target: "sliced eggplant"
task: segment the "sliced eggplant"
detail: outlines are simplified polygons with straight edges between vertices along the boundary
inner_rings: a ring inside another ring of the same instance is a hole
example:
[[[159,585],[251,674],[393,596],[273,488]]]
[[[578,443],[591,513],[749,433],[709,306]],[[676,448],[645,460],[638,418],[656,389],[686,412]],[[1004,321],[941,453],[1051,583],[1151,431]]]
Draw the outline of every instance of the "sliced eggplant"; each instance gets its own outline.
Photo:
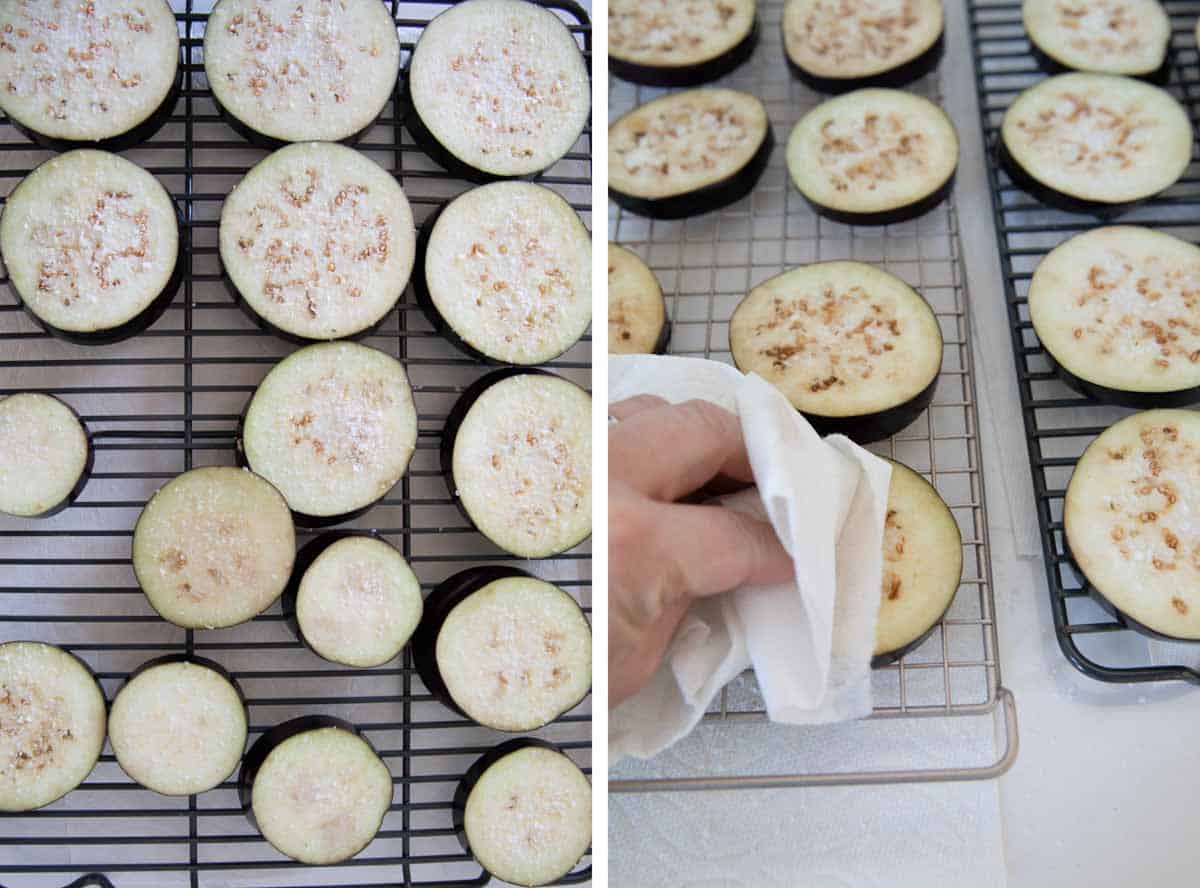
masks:
[[[374,839],[393,800],[393,780],[387,765],[353,725],[329,716],[306,716],[282,723],[263,734],[247,752],[238,781],[241,804],[266,840],[280,852],[300,862],[319,865],[337,864],[355,856]]]
[[[611,0],[608,13],[609,72],[625,80],[648,85],[670,87],[695,86],[715,80],[737,68],[749,58],[759,38],[755,0],[699,0],[683,3],[665,0]]]
[[[821,434],[841,433],[860,443],[882,440],[911,424],[932,401],[943,357],[943,340],[937,319],[927,302],[901,279],[874,266],[849,260],[812,264],[787,271],[754,287],[735,310],[730,321],[730,348],[735,365],[745,373],[756,373],[778,388]]]
[[[533,731],[550,723],[585,699],[591,688],[591,627],[575,598],[557,587],[516,568],[487,566],[464,570],[443,581],[429,596],[425,615],[413,639],[414,662],[425,686],[446,706],[487,727],[505,731]]]
[[[108,731],[113,751],[122,770],[141,785],[163,795],[182,796],[197,794],[217,787],[236,771],[245,749],[248,727],[248,711],[240,690],[227,671],[214,661],[187,655],[173,655],[152,660],[137,669],[116,694],[109,714]]]
[[[1101,74],[1070,73],[1049,78],[1022,92],[1005,111],[998,148],[1000,159],[1013,181],[1043,203],[1072,212],[1086,212],[1108,218],[1170,187],[1184,174],[1191,160],[1193,133],[1186,111],[1167,91],[1134,79]]]
[[[961,581],[962,569],[962,546],[961,533],[953,514],[932,485],[906,466],[893,461],[884,532],[882,585],[872,666],[877,668],[891,664],[918,647],[930,636],[952,603]]]
[[[567,154],[581,135],[590,112],[590,80],[579,46],[560,18],[548,9],[522,0],[465,0],[440,13],[425,28],[413,52],[408,72],[408,86],[412,112],[406,123],[418,146],[447,169],[474,181],[533,175],[547,168]]]
[[[1033,328],[1064,382],[1079,392],[1101,402],[1139,408],[1184,406],[1200,399],[1200,247],[1146,227],[1114,226],[1095,229],[1069,239],[1054,249],[1038,264],[1026,294]]]
[[[87,483],[94,461],[94,453],[88,431],[75,411],[59,399],[40,393],[19,393],[0,399],[0,513],[23,518],[43,518],[56,514],[74,501]]]
[[[0,107],[14,125],[35,142],[55,152],[88,146],[117,152],[149,139],[171,116],[180,90],[179,37],[174,14],[165,0],[91,0],[87,2],[42,2],[38,0],[13,0],[0,5]]]
[[[291,582],[284,596],[284,609],[304,643],[320,656],[329,661],[353,667],[374,667],[394,659],[408,642],[421,618],[423,606],[419,581],[400,552],[373,533],[346,531],[323,534],[300,549]]]
[[[89,668],[73,655],[53,645],[29,641],[14,641],[0,644],[0,764],[0,812],[25,812],[47,805],[76,788],[89,775],[98,760],[105,740],[106,716],[104,693]]]
[[[1072,560],[1089,584],[1089,592],[1106,608],[1135,629],[1149,635],[1173,640],[1200,641],[1200,533],[1193,517],[1200,508],[1200,414],[1192,411],[1163,409],[1133,414],[1109,427],[1091,443],[1077,463],[1066,491],[1063,514],[1066,547]]]
[[[591,234],[564,198],[547,188],[524,182],[499,182],[470,190],[454,199],[426,223],[422,236],[422,256],[414,284],[418,301],[433,326],[454,345],[475,358],[491,362],[525,365],[542,364],[564,353],[584,335],[591,321]]]
[[[141,513],[133,533],[133,567],[139,583],[153,608],[167,621],[186,628],[219,628],[240,624],[263,612],[279,598],[290,576],[295,556],[295,534],[289,508],[278,490],[261,477],[234,467],[202,467],[180,474],[157,491]]]
[[[518,738],[496,746],[473,764],[458,786],[453,803],[454,821],[461,845],[495,878],[519,886],[542,886],[552,884],[567,875],[587,852],[591,842],[591,786],[587,777],[573,761],[552,744],[531,738]]]
[[[609,354],[664,353],[670,336],[670,324],[667,319],[665,301],[661,287],[653,273],[639,256],[618,244],[610,242],[608,248],[608,348]]]
[[[925,98],[906,92],[888,89],[864,89],[830,99],[804,115],[792,130],[787,147],[787,168],[794,184],[818,213],[840,222],[861,225],[892,224],[922,215],[945,200],[952,188],[959,155],[959,141],[953,125],[943,110]]]
[[[219,235],[221,261],[236,298],[254,320],[267,329],[293,341],[330,340],[359,335],[377,326],[400,298],[412,272],[415,250],[415,229],[410,204],[395,178],[366,156],[345,146],[329,143],[303,143],[282,148],[255,165],[230,193],[222,208]]]
[[[614,122],[609,129],[609,197],[630,212],[654,218],[679,218],[714,211],[749,195],[766,168],[775,139],[763,102],[749,94],[727,89],[707,88],[669,94],[637,107]]]
[[[317,0],[220,0],[210,13],[204,33],[204,66],[214,100],[233,128],[254,144],[270,149],[292,141],[352,141],[370,128],[391,97],[399,74],[400,48],[396,27],[386,4],[375,0],[344,0],[334,3]]]
[[[785,50],[792,72],[817,91],[837,93],[869,87],[902,87],[935,69],[944,51],[944,16],[941,0],[788,0],[784,9],[782,26]]]
[[[298,523],[309,528],[344,522],[364,513],[399,481],[406,470],[417,441],[417,416],[403,365],[383,352],[353,343],[320,343],[298,350],[275,366],[260,384],[245,409],[239,442],[240,456],[251,469],[275,485],[285,497]]]
[[[180,226],[177,208],[161,183],[145,170],[117,155],[90,149],[79,149],[49,159],[24,178],[9,197],[0,224],[0,246],[14,294],[38,324],[55,336],[80,344],[104,344],[120,341],[144,331],[163,314],[178,290],[184,268],[180,253]]]
[[[547,372],[515,369],[497,370],[468,387],[451,410],[441,439],[440,462],[453,496],[469,521],[485,536],[503,550],[525,558],[545,558],[566,551],[586,539],[591,533],[591,396],[575,384]]]
[[[1166,58],[1171,35],[1170,21],[1159,0],[1024,0],[1022,7],[1023,23],[1036,58],[1043,69],[1055,74],[1070,70],[1140,77],[1165,82],[1167,73]]]

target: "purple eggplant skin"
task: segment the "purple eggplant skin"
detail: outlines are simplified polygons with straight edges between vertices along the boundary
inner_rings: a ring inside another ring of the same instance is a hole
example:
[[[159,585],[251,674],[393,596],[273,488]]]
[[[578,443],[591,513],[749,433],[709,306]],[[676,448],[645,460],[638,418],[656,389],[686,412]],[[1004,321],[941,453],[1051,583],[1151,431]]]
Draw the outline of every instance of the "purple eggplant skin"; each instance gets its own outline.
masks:
[[[1071,196],[1043,184],[1030,175],[1011,154],[1001,136],[997,136],[995,149],[997,161],[1015,185],[1048,207],[1066,212],[1089,215],[1106,222],[1114,219],[1143,203],[1149,197],[1121,203],[1109,203],[1082,199]]]
[[[878,413],[847,417],[825,417],[807,413],[803,414],[821,437],[840,433],[858,444],[867,444],[885,440],[911,425],[932,402],[940,376],[935,378],[929,385],[914,397],[903,403]]]
[[[182,90],[183,64],[179,64],[174,82],[163,102],[141,123],[126,132],[101,140],[75,140],[52,137],[41,133],[9,117],[8,121],[20,132],[40,147],[59,153],[81,148],[89,148],[113,152],[117,152],[136,147],[147,141],[170,120]]]
[[[210,96],[223,122],[254,147],[261,148],[268,151],[274,151],[295,142],[275,138],[260,132],[241,120],[219,102],[215,95]],[[379,115],[359,131],[337,141],[342,145],[353,146],[377,124]],[[295,141],[310,141],[301,139]]]
[[[1072,390],[1096,402],[1143,410],[1165,408],[1178,408],[1190,406],[1200,401],[1200,386],[1164,392],[1133,392],[1102,386],[1087,380],[1071,372],[1046,350],[1046,357],[1059,379]]]
[[[87,443],[87,456],[78,481],[74,487],[64,499],[46,511],[32,516],[9,516],[20,517],[37,520],[49,518],[61,512],[73,504],[81,494],[88,482],[94,467],[95,455],[92,432],[76,410],[60,398],[53,395],[47,395],[58,401],[69,410],[79,422],[83,430]]]
[[[645,198],[620,192],[610,186],[608,192],[611,199],[621,207],[637,215],[652,218],[673,219],[697,216],[720,209],[743,198],[754,189],[766,168],[775,143],[774,131],[768,126],[763,141],[749,162],[739,170],[722,180],[691,192],[662,198]]]
[[[950,176],[944,184],[927,196],[915,202],[891,209],[873,213],[856,213],[835,209],[818,203],[805,196],[806,201],[816,213],[837,222],[845,224],[863,226],[879,226],[899,223],[917,218],[924,215],[949,198],[955,182],[956,173]]]
[[[609,53],[609,72],[620,79],[637,84],[661,87],[692,87],[711,82],[733,71],[749,59],[757,45],[761,33],[757,15],[750,30],[742,41],[722,54],[699,64],[680,66],[661,66],[641,64],[622,60]]]
[[[894,650],[881,653],[873,656],[870,662],[870,668],[875,669],[885,668],[897,662],[909,653],[917,649],[929,639],[936,629],[940,626],[950,607],[949,604],[946,609],[930,627],[914,640]]]
[[[787,64],[793,76],[815,91],[828,94],[841,94],[859,89],[875,87],[901,89],[935,70],[945,53],[944,32],[925,52],[904,64],[877,74],[853,78],[839,78],[823,77],[809,73],[798,65],[784,52]]]
[[[1030,54],[1041,71],[1051,76],[1059,74],[1074,72],[1078,70],[1067,66],[1057,61],[1040,49],[1030,40]],[[1122,75],[1145,81],[1153,85],[1166,86],[1170,79],[1171,59],[1171,51],[1169,46],[1162,65],[1153,71],[1141,74]]]

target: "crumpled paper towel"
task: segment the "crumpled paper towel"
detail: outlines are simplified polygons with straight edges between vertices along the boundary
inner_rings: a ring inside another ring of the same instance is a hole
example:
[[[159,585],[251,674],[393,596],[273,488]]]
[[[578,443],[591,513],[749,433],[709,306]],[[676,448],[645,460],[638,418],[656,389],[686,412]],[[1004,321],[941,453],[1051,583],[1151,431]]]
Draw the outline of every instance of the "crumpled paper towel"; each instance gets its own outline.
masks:
[[[757,487],[721,499],[721,505],[769,520],[795,564],[795,582],[771,587],[747,587],[696,604],[684,618],[662,664],[646,687],[610,712],[609,743],[613,762],[625,756],[650,757],[693,729],[720,688],[753,664],[771,720],[796,724],[831,722],[866,716],[871,708],[869,664],[873,650],[882,570],[881,544],[890,476],[889,464],[839,435],[822,440],[782,394],[758,376],[746,376],[728,365],[694,358],[637,355],[609,359],[609,398],[614,402],[639,394],[654,394],[674,403],[700,397],[739,415]]]

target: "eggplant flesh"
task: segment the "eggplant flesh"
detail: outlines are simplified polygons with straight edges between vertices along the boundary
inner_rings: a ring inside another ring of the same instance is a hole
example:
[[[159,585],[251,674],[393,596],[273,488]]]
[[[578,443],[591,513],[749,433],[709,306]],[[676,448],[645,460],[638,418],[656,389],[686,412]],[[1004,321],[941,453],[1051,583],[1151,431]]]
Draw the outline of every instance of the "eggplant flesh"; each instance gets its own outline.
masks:
[[[936,70],[945,53],[944,32],[930,47],[914,58],[886,71],[871,75],[845,78],[822,76],[807,71],[788,56],[787,61],[790,72],[808,87],[818,92],[835,95],[865,88],[903,88]]]

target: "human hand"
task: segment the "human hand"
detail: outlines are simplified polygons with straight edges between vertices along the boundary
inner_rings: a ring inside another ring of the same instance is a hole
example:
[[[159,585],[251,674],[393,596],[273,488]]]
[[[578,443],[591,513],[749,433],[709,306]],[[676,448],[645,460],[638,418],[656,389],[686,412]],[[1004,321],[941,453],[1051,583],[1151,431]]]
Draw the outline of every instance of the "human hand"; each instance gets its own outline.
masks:
[[[750,484],[753,478],[739,424],[733,413],[699,399],[672,406],[658,397],[639,396],[610,405],[609,413],[620,421],[609,427],[609,706],[615,706],[644,686],[658,666],[683,615],[692,602],[748,583],[764,585],[788,581],[793,575],[793,564],[769,524],[718,506],[677,502],[714,482]]]

